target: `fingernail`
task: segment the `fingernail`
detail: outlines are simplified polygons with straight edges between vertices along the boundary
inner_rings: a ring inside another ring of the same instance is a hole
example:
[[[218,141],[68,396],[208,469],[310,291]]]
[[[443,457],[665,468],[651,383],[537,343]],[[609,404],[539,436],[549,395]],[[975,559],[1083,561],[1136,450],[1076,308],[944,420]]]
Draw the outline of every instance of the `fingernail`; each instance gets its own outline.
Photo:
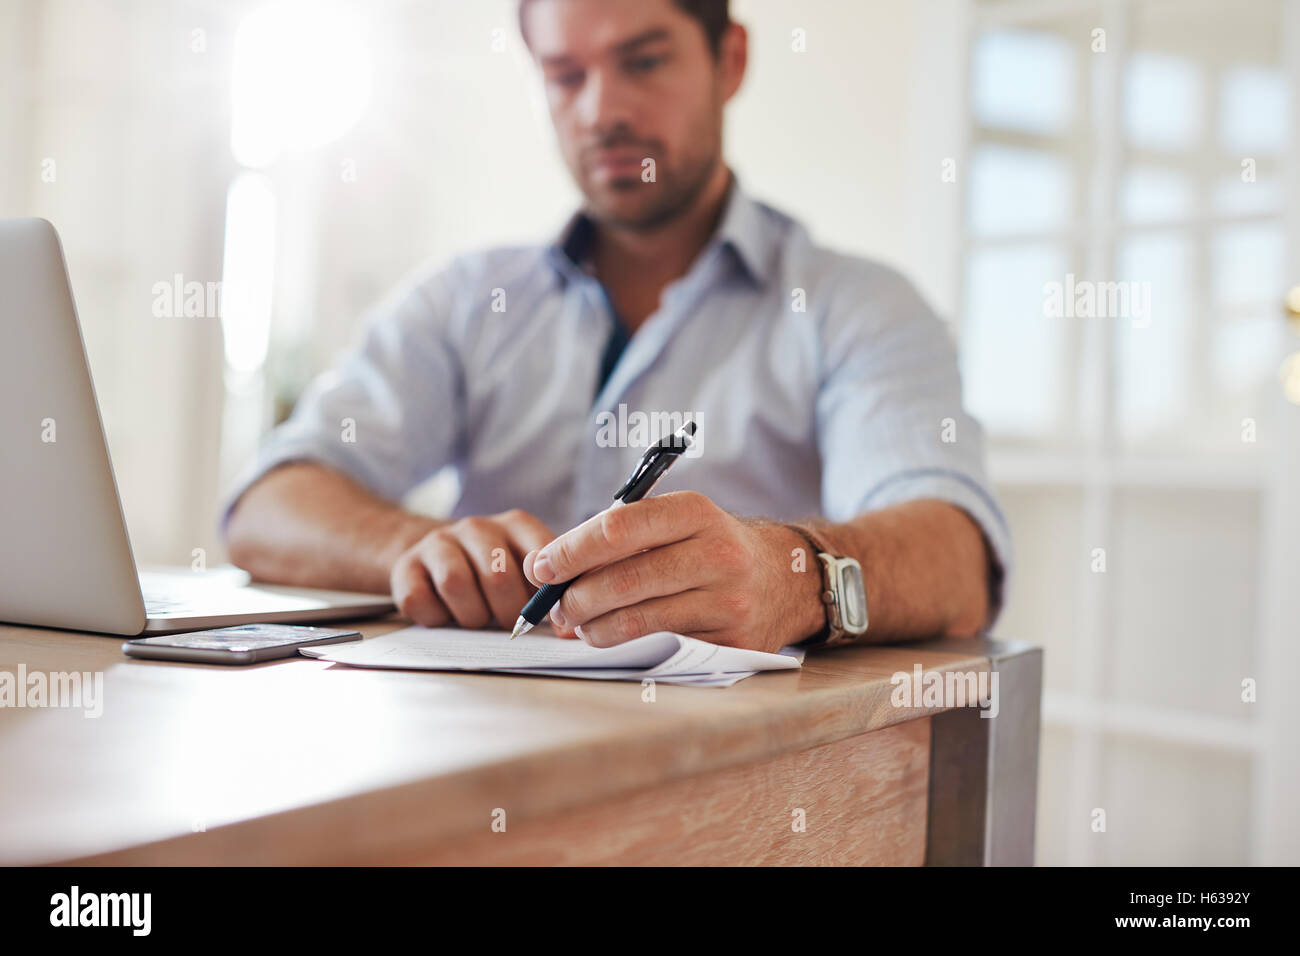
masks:
[[[550,582],[553,577],[553,572],[547,554],[543,551],[535,557],[533,565],[533,573],[534,577],[543,582]]]
[[[582,626],[578,625],[574,630],[579,639],[587,642],[587,638],[583,630]]]
[[[565,617],[561,611],[558,604],[551,609],[550,615],[554,623],[561,628],[565,627],[567,623]]]

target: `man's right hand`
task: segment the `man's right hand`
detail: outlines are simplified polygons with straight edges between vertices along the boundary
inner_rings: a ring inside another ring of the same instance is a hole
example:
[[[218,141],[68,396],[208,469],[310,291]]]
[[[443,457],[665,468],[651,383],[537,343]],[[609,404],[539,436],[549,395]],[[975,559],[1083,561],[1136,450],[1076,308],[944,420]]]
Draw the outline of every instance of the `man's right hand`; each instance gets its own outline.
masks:
[[[431,627],[455,624],[468,628],[481,628],[492,625],[509,630],[534,591],[522,572],[522,556],[554,539],[556,535],[537,517],[516,508],[490,517],[471,516],[435,528],[400,555],[392,567],[390,581],[393,598],[402,614],[418,624]]]

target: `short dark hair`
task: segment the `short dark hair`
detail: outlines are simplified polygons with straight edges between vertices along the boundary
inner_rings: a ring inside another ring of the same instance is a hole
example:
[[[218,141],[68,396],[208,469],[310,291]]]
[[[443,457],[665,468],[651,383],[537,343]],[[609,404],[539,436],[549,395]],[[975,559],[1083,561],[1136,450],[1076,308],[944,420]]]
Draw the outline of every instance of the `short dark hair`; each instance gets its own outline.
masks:
[[[706,36],[709,47],[715,58],[719,55],[722,36],[731,22],[729,11],[729,0],[673,0],[676,6],[689,16],[698,21]],[[521,34],[527,44],[527,36],[524,24],[524,14],[526,8],[532,0],[519,0],[519,22]]]

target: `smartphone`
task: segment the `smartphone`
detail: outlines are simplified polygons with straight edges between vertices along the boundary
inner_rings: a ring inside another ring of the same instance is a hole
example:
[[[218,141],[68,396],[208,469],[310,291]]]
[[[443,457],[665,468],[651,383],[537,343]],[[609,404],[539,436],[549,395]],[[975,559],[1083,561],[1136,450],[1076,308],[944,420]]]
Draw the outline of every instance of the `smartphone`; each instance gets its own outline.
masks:
[[[362,639],[359,631],[319,627],[271,624],[250,624],[171,635],[135,639],[124,643],[121,649],[129,657],[205,663],[240,665],[296,656],[300,647],[358,641]]]

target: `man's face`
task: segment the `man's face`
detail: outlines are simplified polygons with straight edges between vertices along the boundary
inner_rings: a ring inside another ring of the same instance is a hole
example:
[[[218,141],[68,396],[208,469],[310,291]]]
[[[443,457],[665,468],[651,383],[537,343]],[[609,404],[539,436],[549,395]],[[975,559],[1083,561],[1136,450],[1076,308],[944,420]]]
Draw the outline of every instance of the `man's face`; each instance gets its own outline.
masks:
[[[542,69],[550,112],[564,158],[595,219],[628,228],[649,229],[673,218],[695,201],[721,160],[722,107],[739,82],[713,55],[701,24],[668,0],[531,0],[524,12],[528,42]]]

